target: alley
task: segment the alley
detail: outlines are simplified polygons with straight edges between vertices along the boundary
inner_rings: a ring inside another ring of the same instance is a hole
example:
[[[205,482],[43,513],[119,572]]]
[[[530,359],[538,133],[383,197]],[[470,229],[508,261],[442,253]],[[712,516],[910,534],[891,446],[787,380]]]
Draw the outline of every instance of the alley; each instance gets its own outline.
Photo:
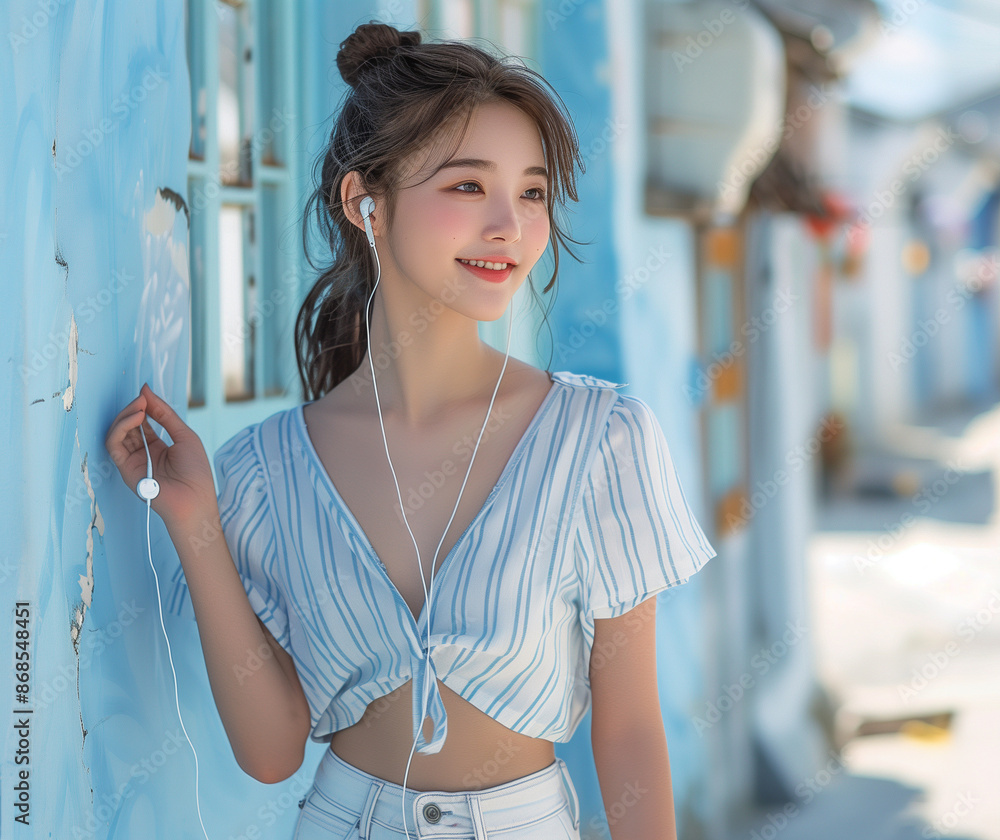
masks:
[[[810,599],[814,617],[818,676],[837,710],[834,731],[844,750],[813,778],[803,780],[793,801],[760,807],[731,839],[772,840],[913,840],[927,838],[1000,840],[1000,626],[1000,496],[995,488],[1000,472],[1000,404],[946,408],[893,430],[891,446],[854,455],[846,491],[821,508],[808,559]]]

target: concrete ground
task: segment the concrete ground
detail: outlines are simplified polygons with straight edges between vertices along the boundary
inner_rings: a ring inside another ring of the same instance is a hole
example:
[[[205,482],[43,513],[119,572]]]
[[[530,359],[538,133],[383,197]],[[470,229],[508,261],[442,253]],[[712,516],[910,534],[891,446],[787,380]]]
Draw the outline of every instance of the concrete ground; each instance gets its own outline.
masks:
[[[729,840],[897,840],[1000,840],[1000,485],[1000,404],[985,406],[953,406],[892,431],[891,445],[854,456],[847,486],[851,489],[822,505],[807,561],[818,677],[836,707],[835,727],[844,762],[822,778],[817,792],[793,802],[762,807]]]

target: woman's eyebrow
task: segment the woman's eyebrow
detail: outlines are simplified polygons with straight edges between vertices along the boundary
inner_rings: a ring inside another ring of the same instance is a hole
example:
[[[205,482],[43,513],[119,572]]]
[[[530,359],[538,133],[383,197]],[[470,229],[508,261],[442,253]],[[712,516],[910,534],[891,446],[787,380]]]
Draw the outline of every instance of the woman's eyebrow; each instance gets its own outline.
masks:
[[[495,172],[498,167],[496,162],[483,159],[473,158],[462,158],[458,159],[452,159],[438,166],[432,174],[436,174],[440,171],[447,168],[464,168],[468,167],[482,169],[491,172]],[[523,175],[537,175],[548,178],[548,171],[543,167],[532,166],[525,169]]]

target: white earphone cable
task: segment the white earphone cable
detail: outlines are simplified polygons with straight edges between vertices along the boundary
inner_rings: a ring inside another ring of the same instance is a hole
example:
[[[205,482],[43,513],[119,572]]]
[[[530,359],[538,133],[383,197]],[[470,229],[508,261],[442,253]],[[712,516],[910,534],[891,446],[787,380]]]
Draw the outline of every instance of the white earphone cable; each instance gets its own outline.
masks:
[[[152,560],[150,533],[150,519],[151,501],[159,490],[146,497],[147,513],[146,525],[147,535],[147,547],[150,564],[153,571],[159,611],[160,623],[167,646],[169,663],[172,671],[176,706],[181,727],[194,755],[196,772],[195,779],[196,805],[200,824],[206,840],[209,840],[203,821],[200,807],[199,784],[199,765],[196,751],[184,724],[180,709],[176,673],[172,659],[171,649],[164,623],[158,576]],[[145,434],[140,422],[139,430],[146,451],[147,465],[147,478],[151,478],[152,474],[151,459]]]
[[[430,662],[430,629],[432,622],[433,598],[433,585],[437,556],[454,519],[480,443],[491,414],[493,405],[508,362],[513,314],[512,299],[509,313],[505,359],[474,449],[453,510],[436,549],[431,563],[430,580],[426,583],[417,543],[407,520],[396,473],[391,462],[378,394],[371,350],[370,308],[381,274],[380,264],[367,212],[364,220],[369,243],[376,260],[377,276],[365,308],[368,355],[380,424],[387,458],[394,482],[403,519],[415,548],[426,605],[426,667],[424,671],[424,682],[421,688],[421,710],[420,727],[426,718],[429,689],[427,680]],[[410,837],[406,822],[406,781],[417,741],[415,737],[404,773],[402,807],[404,832]],[[418,690],[414,684],[410,690]]]

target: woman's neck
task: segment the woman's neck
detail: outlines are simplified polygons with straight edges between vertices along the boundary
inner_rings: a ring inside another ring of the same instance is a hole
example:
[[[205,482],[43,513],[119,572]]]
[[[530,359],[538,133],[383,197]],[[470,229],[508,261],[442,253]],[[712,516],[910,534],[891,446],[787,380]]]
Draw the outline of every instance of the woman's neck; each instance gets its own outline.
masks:
[[[377,295],[371,318],[371,356],[366,355],[352,378],[359,377],[354,384],[360,395],[375,398],[371,382],[373,365],[376,379],[378,399],[383,418],[391,416],[408,425],[417,426],[431,423],[472,400],[490,399],[503,367],[504,356],[479,339],[478,322],[439,305],[386,311]]]

